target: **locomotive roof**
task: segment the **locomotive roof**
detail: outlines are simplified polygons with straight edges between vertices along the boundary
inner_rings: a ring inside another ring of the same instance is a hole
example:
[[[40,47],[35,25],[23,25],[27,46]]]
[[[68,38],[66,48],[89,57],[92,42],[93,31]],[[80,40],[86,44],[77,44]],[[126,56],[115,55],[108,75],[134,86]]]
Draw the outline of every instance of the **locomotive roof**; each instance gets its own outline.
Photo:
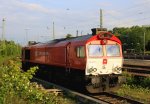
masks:
[[[62,42],[65,41],[63,42],[75,41],[79,41],[83,40],[81,41],[87,40],[92,37],[92,34],[88,34],[90,35],[86,35],[75,37],[65,38],[57,39],[47,42],[48,43],[55,43]]]
[[[30,47],[34,46],[32,47],[36,46],[34,47],[39,46],[56,46],[59,45],[57,46],[68,44],[68,42],[84,41],[91,41],[91,39],[94,40],[92,39],[96,39],[94,38],[101,34],[105,34],[106,33],[111,34],[111,33],[106,32],[102,32],[102,33],[95,35],[90,34],[76,37],[64,38],[52,40],[45,43],[39,43],[35,45],[33,45]],[[119,39],[114,36],[113,34],[111,35],[113,35],[112,38],[113,40],[118,42],[121,43]]]
[[[46,42],[40,42],[36,44],[29,46],[25,46],[28,47],[41,46],[45,45],[49,45],[56,44],[60,42],[62,43],[65,42],[67,43],[71,41],[85,41],[92,37],[92,34],[87,34],[89,35],[85,35],[76,37],[64,38],[56,39]]]

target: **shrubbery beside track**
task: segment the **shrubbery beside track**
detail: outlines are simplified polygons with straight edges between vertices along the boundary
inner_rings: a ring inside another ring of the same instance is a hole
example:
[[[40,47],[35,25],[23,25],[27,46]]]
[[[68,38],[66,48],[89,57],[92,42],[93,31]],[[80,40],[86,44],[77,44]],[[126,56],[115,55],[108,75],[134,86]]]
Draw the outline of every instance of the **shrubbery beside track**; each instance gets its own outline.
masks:
[[[37,67],[32,68],[26,72],[22,72],[19,66],[20,63],[19,62],[10,60],[7,65],[0,66],[0,104],[31,104],[29,103],[36,104],[61,104],[63,101],[63,104],[67,104],[74,103],[69,100],[67,100],[62,96],[57,96],[52,93],[48,93],[40,88],[38,84],[34,83],[30,83],[30,78],[31,80],[34,74],[37,69]]]

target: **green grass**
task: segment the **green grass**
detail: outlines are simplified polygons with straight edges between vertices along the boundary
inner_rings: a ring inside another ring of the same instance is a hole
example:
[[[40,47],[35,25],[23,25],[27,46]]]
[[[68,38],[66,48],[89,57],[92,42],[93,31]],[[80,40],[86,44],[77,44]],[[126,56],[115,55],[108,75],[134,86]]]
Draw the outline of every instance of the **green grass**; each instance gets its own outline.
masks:
[[[135,99],[145,103],[150,103],[150,89],[146,88],[143,88],[139,86],[138,87],[133,85],[133,86],[125,84],[123,84],[120,89],[115,91],[118,95],[127,97]]]
[[[113,92],[117,93],[119,95],[132,98],[138,100],[147,104],[150,104],[150,79],[149,77],[145,77],[133,76],[128,73],[123,73],[123,74],[126,78],[126,83],[121,86],[121,87]]]

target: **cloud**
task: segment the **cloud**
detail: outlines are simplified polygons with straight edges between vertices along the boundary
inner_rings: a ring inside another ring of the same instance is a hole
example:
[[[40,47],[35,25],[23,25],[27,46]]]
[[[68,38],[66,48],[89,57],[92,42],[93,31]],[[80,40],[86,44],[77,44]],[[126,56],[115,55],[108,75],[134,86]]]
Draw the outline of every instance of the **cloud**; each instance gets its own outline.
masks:
[[[150,0],[137,0],[133,2],[136,4],[146,4],[150,3]]]
[[[99,2],[97,5],[100,7],[105,7],[112,6],[112,3],[108,2]]]
[[[45,13],[50,13],[50,10],[46,8],[41,5],[33,3],[32,3],[18,2],[17,6],[31,11],[35,11]]]
[[[132,1],[134,0],[126,1],[121,1],[117,0],[109,1],[101,0],[103,1],[93,0],[94,1],[86,0],[81,1],[77,0],[70,0],[72,1],[65,0],[59,1],[61,0],[8,0],[1,0],[0,11],[0,19],[2,19],[2,17],[6,17],[6,33],[10,38],[10,35],[13,39],[14,36],[17,40],[17,38],[20,37],[20,41],[24,41],[26,40],[22,37],[25,37],[25,28],[31,28],[29,32],[29,38],[34,39],[38,36],[41,40],[41,35],[50,35],[50,33],[52,38],[52,23],[54,20],[55,24],[56,38],[64,37],[67,33],[74,35],[76,34],[76,30],[80,30],[79,31],[80,34],[82,30],[84,34],[91,33],[90,29],[94,27],[99,27],[99,9],[101,8],[103,9],[103,13],[104,27],[113,29],[112,28],[116,26],[126,26],[137,25],[139,22],[134,20],[138,19],[142,19],[147,13],[147,18],[149,14],[149,8],[150,0],[145,0],[148,2],[140,1],[142,0]],[[139,11],[143,13],[144,14],[138,14]],[[140,21],[140,24],[144,23],[146,22]],[[148,12],[144,12],[146,9]],[[45,27],[49,27],[49,31],[47,28]],[[66,9],[69,8],[69,10]]]
[[[114,10],[104,10],[104,14],[105,16],[109,16],[113,18],[117,18],[117,17],[121,16],[122,13],[118,12],[120,11]]]
[[[125,26],[123,27],[128,27],[136,25],[141,25],[146,24],[146,20],[148,24],[149,23],[149,19],[150,15],[149,11],[150,7],[149,4],[150,6],[150,0],[141,0],[143,1],[139,0],[131,0],[133,1],[128,2],[130,1],[124,2],[125,5],[125,3],[129,3],[129,5],[125,7],[126,6],[122,6],[122,7],[121,9],[118,5],[118,8],[115,8],[115,5],[111,7],[111,9],[104,10],[104,24],[108,27],[112,29],[113,28],[117,26],[118,27],[122,26],[121,27]]]
[[[25,10],[37,12],[46,13],[50,13],[54,10],[50,10],[50,9],[43,6],[39,4],[35,3],[30,3],[24,2],[20,0],[9,0],[9,2],[6,0],[2,0],[1,3],[0,9],[1,8],[6,10],[3,11],[10,10],[8,11],[15,10],[21,10],[19,11],[24,10]]]

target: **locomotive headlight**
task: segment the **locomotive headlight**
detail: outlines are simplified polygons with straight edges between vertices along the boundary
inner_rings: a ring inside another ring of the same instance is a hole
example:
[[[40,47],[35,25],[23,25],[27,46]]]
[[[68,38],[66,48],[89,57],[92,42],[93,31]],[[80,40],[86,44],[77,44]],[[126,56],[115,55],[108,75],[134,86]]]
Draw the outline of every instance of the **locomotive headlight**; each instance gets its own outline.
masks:
[[[92,68],[94,67],[88,69],[88,71],[87,69],[88,73],[92,73],[97,71],[97,68]]]
[[[113,72],[121,73],[122,70],[120,69],[122,68],[117,66],[113,68]]]
[[[120,67],[118,67],[118,71],[122,71],[122,68]]]

